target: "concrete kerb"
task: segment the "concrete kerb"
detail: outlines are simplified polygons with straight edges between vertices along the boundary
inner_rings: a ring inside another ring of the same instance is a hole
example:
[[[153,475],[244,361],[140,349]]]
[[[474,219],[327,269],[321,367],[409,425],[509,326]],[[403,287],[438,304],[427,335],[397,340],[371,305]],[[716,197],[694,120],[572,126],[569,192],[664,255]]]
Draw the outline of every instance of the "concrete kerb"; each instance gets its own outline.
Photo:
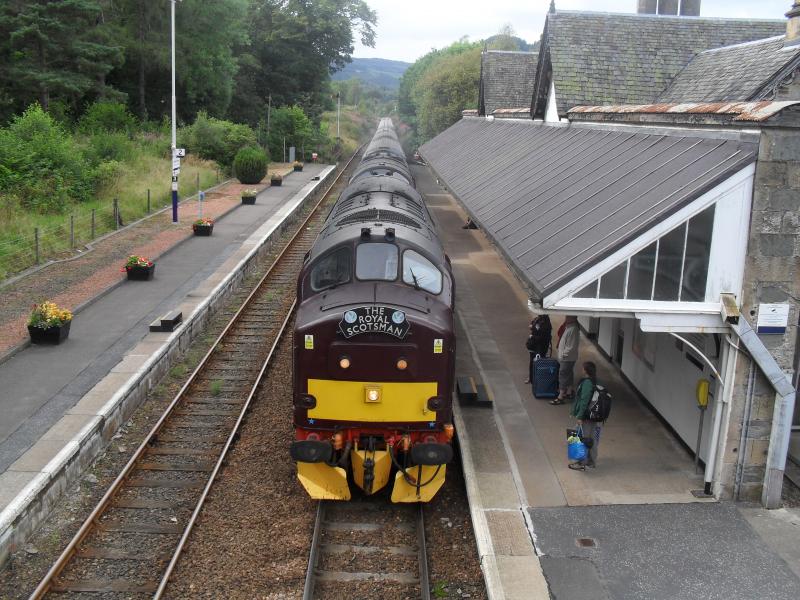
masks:
[[[187,349],[195,337],[203,331],[206,323],[223,301],[234,291],[245,276],[254,267],[254,260],[270,249],[273,236],[281,233],[309,201],[316,199],[336,173],[337,167],[331,166],[321,174],[319,180],[311,182],[299,190],[295,197],[274,215],[279,220],[270,225],[271,218],[242,245],[253,245],[235,266],[193,310],[180,327],[166,338],[163,343],[112,396],[101,409],[97,417],[90,420],[64,447],[20,492],[0,513],[0,566],[44,520],[63,492],[79,478],[86,467],[93,461],[121,424],[140,406],[155,383],[167,372],[173,359]]]
[[[464,477],[471,517],[480,563],[489,600],[505,600],[498,567],[495,558],[488,524],[486,520],[475,473],[475,467],[470,448],[469,437],[461,412],[456,393],[453,392],[453,413],[458,440]]]

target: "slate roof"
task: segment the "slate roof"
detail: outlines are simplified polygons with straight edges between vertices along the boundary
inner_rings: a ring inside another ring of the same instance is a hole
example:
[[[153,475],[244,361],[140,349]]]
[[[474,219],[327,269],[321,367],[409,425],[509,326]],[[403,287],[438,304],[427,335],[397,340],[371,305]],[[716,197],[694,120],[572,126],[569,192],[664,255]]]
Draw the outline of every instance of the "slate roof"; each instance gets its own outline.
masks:
[[[547,53],[552,67],[559,112],[563,117],[572,106],[608,104],[645,104],[654,102],[676,76],[695,55],[709,49],[785,34],[785,20],[750,20],[663,16],[659,15],[558,11],[547,15],[541,53]],[[549,84],[546,75],[547,60],[542,60],[539,67],[536,114],[543,115]]]
[[[420,153],[450,190],[460,199],[472,217],[499,247],[539,300],[636,237],[756,159],[757,143],[743,142],[721,132],[685,133],[680,135],[642,133],[634,127],[547,124],[540,122],[465,118],[420,148]]]
[[[705,51],[697,55],[676,77],[660,97],[658,102],[683,102],[692,101],[707,102],[737,100],[752,100],[764,98],[772,84],[779,82],[782,74],[797,67],[800,57],[800,47],[794,46],[784,49],[784,35],[772,38]]]
[[[508,108],[530,107],[539,52],[502,51],[490,50],[482,52],[481,61],[481,74],[479,108],[479,114],[490,115],[495,109]]]

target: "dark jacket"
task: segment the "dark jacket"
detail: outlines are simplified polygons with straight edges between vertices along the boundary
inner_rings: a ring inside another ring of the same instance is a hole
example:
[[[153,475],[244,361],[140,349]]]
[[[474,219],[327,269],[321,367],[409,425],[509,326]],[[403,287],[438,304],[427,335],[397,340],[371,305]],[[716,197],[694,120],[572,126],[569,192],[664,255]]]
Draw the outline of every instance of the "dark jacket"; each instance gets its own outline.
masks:
[[[594,384],[587,376],[579,382],[570,414],[573,417],[579,420],[585,420],[587,417],[587,411],[589,403],[593,395],[594,389]]]

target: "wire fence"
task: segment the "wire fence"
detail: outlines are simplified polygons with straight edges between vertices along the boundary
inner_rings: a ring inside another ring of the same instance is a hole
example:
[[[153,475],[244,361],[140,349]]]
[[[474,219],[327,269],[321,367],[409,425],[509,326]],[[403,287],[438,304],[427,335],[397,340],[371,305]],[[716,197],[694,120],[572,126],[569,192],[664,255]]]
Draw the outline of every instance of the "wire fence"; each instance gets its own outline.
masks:
[[[70,257],[79,249],[111,231],[117,230],[139,218],[149,215],[169,204],[162,198],[155,198],[149,188],[142,196],[141,201],[132,205],[129,200],[123,210],[118,199],[113,199],[96,207],[67,215],[57,224],[39,227],[35,227],[27,234],[3,237],[0,241],[0,281],[31,267],[42,264],[50,260]],[[215,176],[219,183],[219,174]]]

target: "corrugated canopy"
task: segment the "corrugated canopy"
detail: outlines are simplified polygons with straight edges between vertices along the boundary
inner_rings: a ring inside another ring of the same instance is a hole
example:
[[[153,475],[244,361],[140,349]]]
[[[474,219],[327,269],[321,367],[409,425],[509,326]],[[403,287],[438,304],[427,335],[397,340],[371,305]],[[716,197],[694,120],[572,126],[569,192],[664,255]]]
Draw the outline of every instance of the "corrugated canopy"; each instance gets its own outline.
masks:
[[[420,148],[420,153],[499,247],[540,298],[644,232],[756,159],[757,145],[712,132],[699,136],[638,133],[630,128],[546,124],[538,122],[465,118]]]

